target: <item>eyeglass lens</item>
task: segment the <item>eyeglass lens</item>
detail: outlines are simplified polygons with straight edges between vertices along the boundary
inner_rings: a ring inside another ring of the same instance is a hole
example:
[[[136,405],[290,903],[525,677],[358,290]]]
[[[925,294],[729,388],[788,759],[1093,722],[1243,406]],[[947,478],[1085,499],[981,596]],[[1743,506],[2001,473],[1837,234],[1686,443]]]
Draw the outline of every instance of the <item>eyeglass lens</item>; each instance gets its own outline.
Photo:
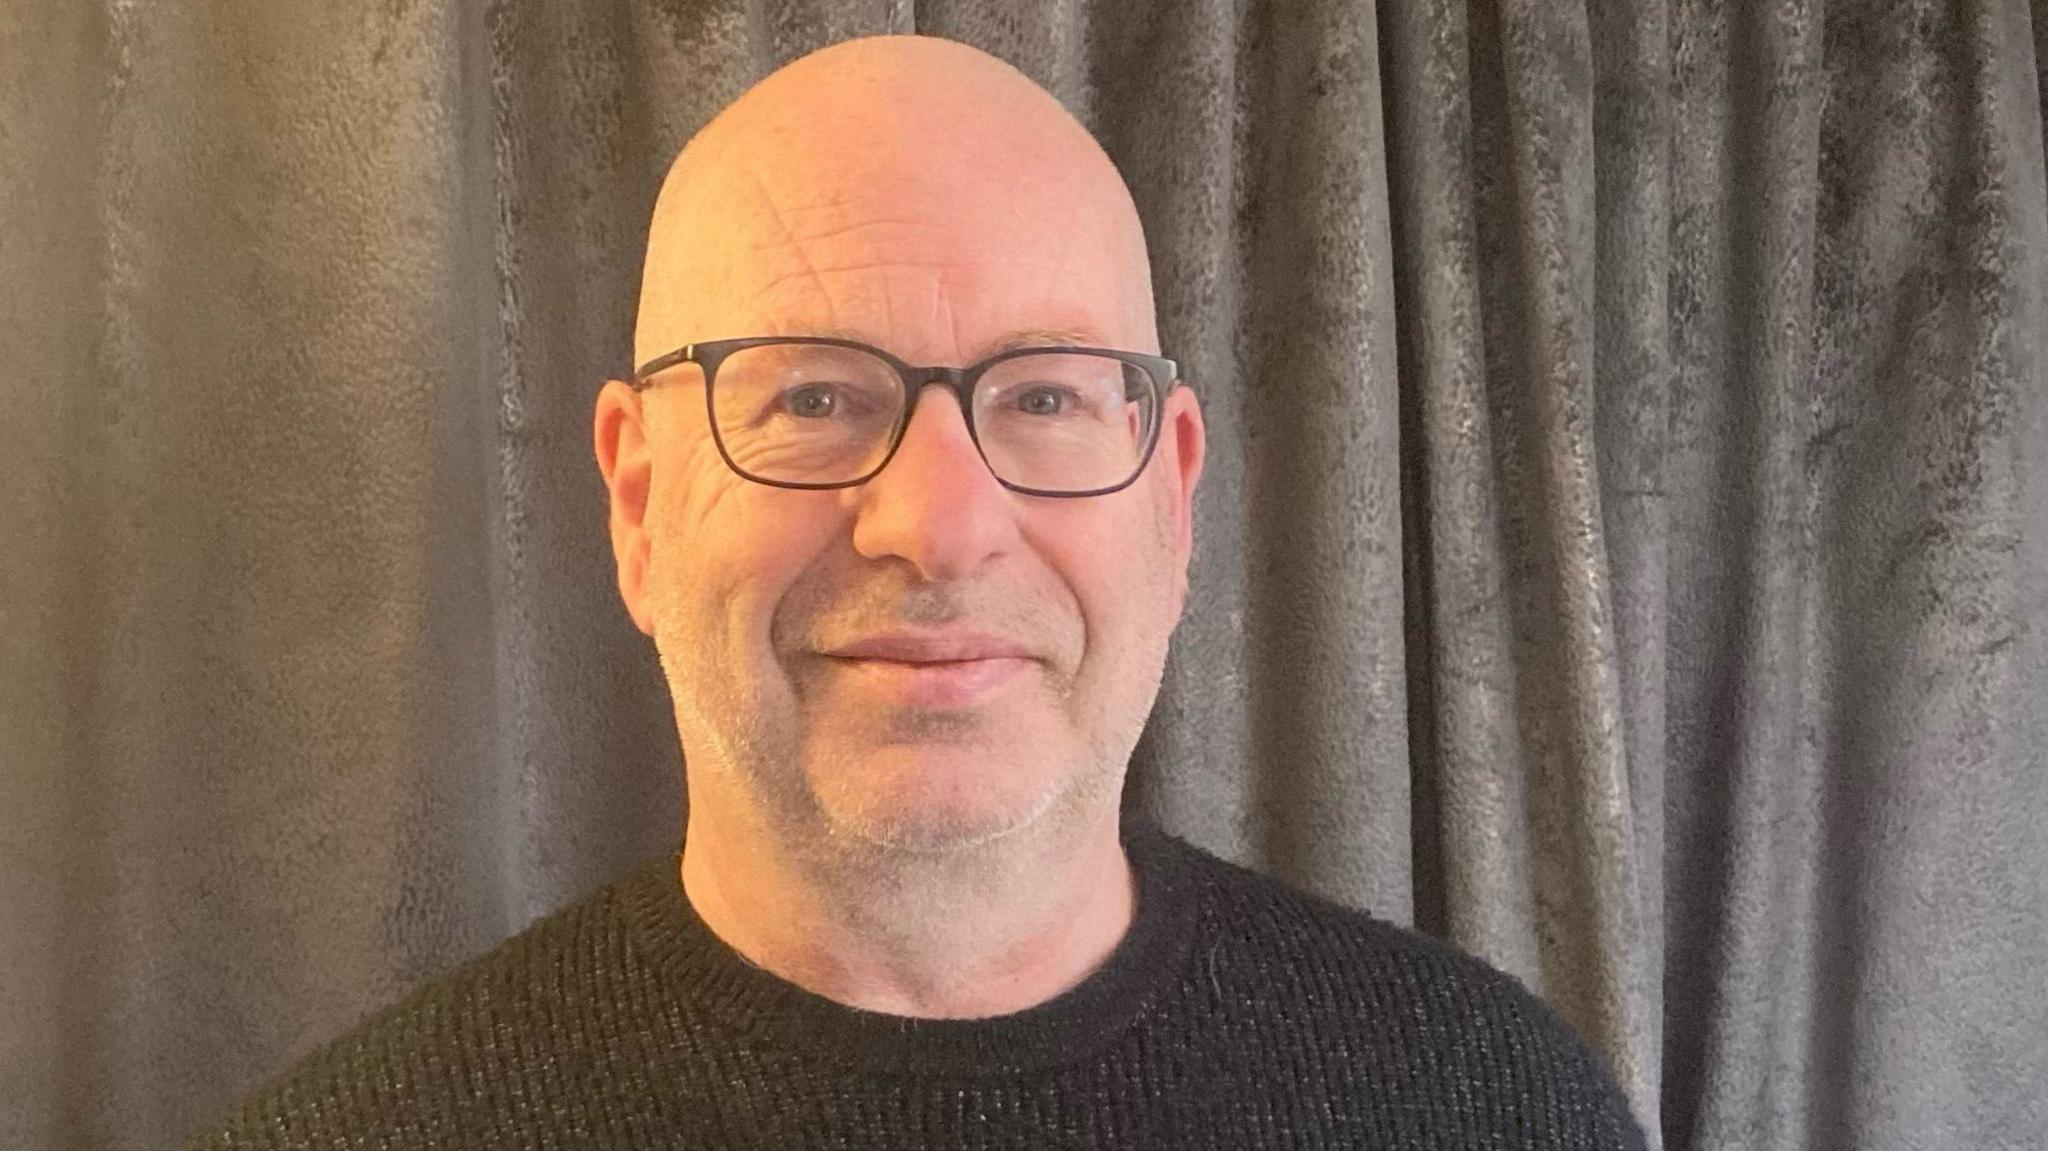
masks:
[[[846,484],[872,474],[885,460],[907,399],[902,378],[891,364],[865,351],[832,345],[776,344],[733,351],[717,368],[711,401],[713,421],[726,452],[741,472],[772,483]],[[1006,483],[1042,491],[1087,491],[1121,485],[1136,474],[1157,404],[1156,389],[1146,370],[1116,358],[1086,353],[1035,353],[1002,360],[986,369],[974,388],[973,427],[992,472]]]

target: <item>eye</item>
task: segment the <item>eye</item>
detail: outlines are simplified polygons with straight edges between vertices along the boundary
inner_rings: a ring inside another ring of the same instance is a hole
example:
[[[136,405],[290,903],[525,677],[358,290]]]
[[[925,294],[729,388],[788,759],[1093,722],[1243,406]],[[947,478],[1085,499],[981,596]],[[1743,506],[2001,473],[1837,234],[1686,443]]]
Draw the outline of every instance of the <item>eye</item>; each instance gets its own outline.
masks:
[[[1042,386],[1023,391],[1020,395],[1018,407],[1029,415],[1056,415],[1066,410],[1070,405],[1070,393],[1063,389]]]
[[[837,410],[840,397],[830,385],[811,384],[791,389],[785,393],[784,407],[791,415],[806,419],[830,416]]]

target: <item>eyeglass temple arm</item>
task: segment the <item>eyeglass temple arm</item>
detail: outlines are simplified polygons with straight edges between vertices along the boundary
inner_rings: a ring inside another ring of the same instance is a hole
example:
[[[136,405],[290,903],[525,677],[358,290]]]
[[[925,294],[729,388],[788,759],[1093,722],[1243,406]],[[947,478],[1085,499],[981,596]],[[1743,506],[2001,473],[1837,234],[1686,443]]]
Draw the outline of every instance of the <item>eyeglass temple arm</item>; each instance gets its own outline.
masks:
[[[693,360],[696,345],[691,344],[641,365],[634,374],[632,382],[635,386],[645,383],[649,377],[677,364]]]

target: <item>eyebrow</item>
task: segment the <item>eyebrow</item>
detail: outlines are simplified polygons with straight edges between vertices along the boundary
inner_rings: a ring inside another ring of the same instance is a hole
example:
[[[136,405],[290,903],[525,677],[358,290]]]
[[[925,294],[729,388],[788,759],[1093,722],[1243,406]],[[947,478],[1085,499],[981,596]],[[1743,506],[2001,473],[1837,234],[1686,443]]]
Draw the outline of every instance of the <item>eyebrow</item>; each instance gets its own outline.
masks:
[[[1092,332],[1078,328],[1044,327],[1014,330],[983,351],[983,357],[1018,348],[1036,346],[1099,346],[1102,341]],[[851,340],[879,347],[884,346],[873,334],[850,328],[824,326],[807,328],[801,332],[792,331],[782,334],[797,335],[812,335]]]

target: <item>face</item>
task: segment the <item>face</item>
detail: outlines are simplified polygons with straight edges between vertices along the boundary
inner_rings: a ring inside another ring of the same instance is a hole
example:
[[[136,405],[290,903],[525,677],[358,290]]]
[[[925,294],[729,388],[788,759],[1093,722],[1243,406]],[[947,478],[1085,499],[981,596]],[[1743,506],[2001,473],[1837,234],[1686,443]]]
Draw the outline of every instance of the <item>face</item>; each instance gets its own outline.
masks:
[[[1192,494],[1201,466],[1203,430],[1192,392],[1175,388],[1163,406],[1160,444],[1140,481],[1118,494],[1074,499],[1023,496],[1001,487],[976,451],[954,396],[937,387],[923,392],[901,446],[883,472],[860,487],[828,491],[783,490],[742,480],[724,465],[708,430],[699,371],[686,365],[643,394],[613,383],[598,404],[598,454],[613,494],[613,534],[627,606],[655,640],[671,689],[690,774],[691,817],[738,819],[788,845],[835,843],[926,853],[979,843],[1048,819],[1091,819],[1116,806],[1127,761],[1152,705],[1184,596]],[[718,166],[666,204],[675,259],[651,248],[637,353],[643,361],[692,341],[770,334],[852,333],[913,363],[963,365],[1024,334],[1056,331],[1099,346],[1156,351],[1143,242],[1120,180],[1075,126],[1026,116],[1000,137],[972,133],[935,158],[911,115],[927,92],[868,93],[873,119],[779,147],[723,146],[734,134],[705,141]],[[902,670],[827,655],[862,639],[902,632],[982,632],[1028,652],[1001,682],[966,699],[919,698]]]

